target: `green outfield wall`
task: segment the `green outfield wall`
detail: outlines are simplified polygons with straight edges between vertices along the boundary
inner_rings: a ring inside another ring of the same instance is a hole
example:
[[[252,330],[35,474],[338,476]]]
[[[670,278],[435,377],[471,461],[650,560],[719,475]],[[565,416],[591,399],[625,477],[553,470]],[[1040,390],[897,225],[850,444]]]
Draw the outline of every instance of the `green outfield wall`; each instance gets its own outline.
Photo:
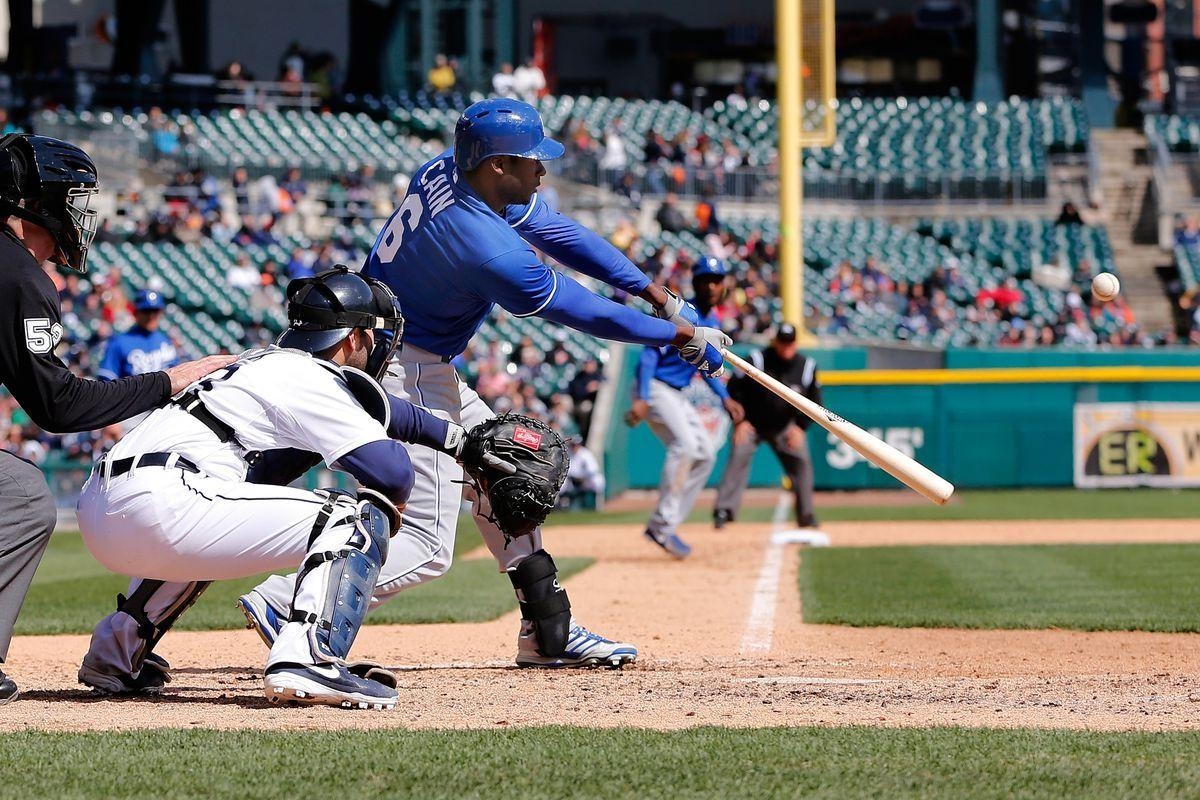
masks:
[[[944,369],[886,370],[861,369],[867,360],[857,350],[810,351],[822,367],[826,407],[913,456],[960,487],[1072,486],[1073,479],[1073,423],[1076,403],[1200,402],[1200,353],[1188,350],[1088,353],[1072,351],[947,351]],[[611,494],[630,488],[652,488],[658,484],[664,449],[645,424],[633,429],[616,423],[610,430],[606,467]],[[814,423],[807,432],[817,487],[823,489],[894,488],[901,484],[866,461]],[[772,453],[764,446],[757,453],[750,478],[753,486],[778,486],[781,474]],[[630,358],[619,388],[618,409],[622,416],[630,400],[636,358]],[[718,483],[729,444],[725,443],[710,484]]]

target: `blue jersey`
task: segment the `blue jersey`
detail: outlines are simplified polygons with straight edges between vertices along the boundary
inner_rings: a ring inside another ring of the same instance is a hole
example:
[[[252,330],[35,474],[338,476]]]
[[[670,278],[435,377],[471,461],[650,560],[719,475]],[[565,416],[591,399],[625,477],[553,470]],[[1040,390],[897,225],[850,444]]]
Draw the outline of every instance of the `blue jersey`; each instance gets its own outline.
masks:
[[[160,330],[151,331],[135,326],[126,331],[115,335],[109,340],[98,373],[101,380],[114,380],[126,377],[165,370],[180,363],[177,352],[169,337]]]
[[[637,391],[639,399],[649,399],[651,380],[658,380],[676,389],[682,389],[688,385],[698,371],[697,367],[684,360],[677,349],[670,347],[658,347],[646,346],[640,355],[637,372]],[[718,396],[723,399],[729,396],[725,385],[719,379],[705,376],[706,382]],[[720,328],[720,321],[711,309],[707,314],[700,316],[698,325],[707,327]]]
[[[636,295],[649,284],[643,273],[603,239],[546,206],[535,194],[528,205],[507,207],[503,216],[496,213],[475,193],[456,168],[450,150],[421,167],[413,177],[403,202],[382,228],[365,263],[363,274],[384,282],[397,294],[405,320],[404,342],[432,353],[452,358],[462,352],[496,303],[517,317],[541,314],[569,294],[576,301],[578,284],[540,262],[531,244],[565,265]],[[614,310],[593,305],[579,310],[579,320],[568,310],[558,320],[598,335],[630,341],[669,342],[675,330],[645,315],[629,309]],[[618,321],[618,331],[588,322],[596,316],[593,311]],[[583,305],[609,302],[594,296]]]

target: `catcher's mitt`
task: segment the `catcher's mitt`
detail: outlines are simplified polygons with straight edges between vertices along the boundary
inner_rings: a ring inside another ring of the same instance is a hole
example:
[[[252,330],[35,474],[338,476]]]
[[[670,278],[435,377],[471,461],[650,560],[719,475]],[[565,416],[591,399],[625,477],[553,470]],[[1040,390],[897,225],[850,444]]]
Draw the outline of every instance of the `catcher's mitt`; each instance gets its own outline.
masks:
[[[530,534],[543,522],[553,508],[568,471],[569,455],[561,436],[541,421],[517,414],[504,414],[481,423],[468,432],[458,458],[480,493],[488,498],[491,506],[491,519],[508,539]]]

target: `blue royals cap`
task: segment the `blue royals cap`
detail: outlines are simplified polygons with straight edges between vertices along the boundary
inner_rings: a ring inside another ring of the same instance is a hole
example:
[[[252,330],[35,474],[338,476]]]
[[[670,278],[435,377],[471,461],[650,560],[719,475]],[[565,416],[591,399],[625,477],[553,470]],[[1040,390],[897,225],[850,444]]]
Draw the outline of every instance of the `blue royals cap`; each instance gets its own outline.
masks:
[[[165,302],[161,293],[153,290],[142,290],[137,293],[134,302],[134,307],[136,311],[163,310],[165,307]]]
[[[500,155],[514,156],[542,161],[557,159],[564,155],[565,150],[563,145],[545,135],[540,115],[533,106],[518,100],[503,98],[489,98],[475,103],[464,110],[456,123],[455,134],[454,160],[459,169],[470,172],[489,157]]]

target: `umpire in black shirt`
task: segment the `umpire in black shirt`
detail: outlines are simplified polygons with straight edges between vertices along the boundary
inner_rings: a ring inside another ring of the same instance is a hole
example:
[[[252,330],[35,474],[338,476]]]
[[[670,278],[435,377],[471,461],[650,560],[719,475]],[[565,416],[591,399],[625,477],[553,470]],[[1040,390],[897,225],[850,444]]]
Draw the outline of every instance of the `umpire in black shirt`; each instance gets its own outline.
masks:
[[[83,431],[107,426],[158,406],[197,379],[232,361],[234,356],[212,356],[167,370],[105,383],[77,378],[53,353],[63,334],[57,289],[43,265],[48,262],[85,273],[87,251],[97,226],[97,213],[91,206],[99,190],[95,165],[82,150],[66,142],[40,136],[13,134],[0,138],[0,332],[0,379],[36,424],[51,432]],[[39,468],[8,452],[0,451],[0,664],[5,661],[15,621],[56,521],[56,506]],[[14,699],[18,693],[16,684],[0,670],[0,704]]]
[[[728,387],[731,396],[743,405],[746,419],[735,428],[732,447],[719,488],[714,514],[714,527],[721,528],[736,517],[748,480],[751,460],[760,443],[764,441],[769,444],[790,480],[795,500],[796,519],[799,527],[816,527],[818,523],[813,509],[813,473],[805,432],[812,420],[784,400],[745,375],[739,375],[730,380]],[[780,325],[770,347],[751,354],[750,360],[757,367],[817,403],[822,403],[822,394],[815,361],[798,352],[797,333],[793,325],[785,323]]]

